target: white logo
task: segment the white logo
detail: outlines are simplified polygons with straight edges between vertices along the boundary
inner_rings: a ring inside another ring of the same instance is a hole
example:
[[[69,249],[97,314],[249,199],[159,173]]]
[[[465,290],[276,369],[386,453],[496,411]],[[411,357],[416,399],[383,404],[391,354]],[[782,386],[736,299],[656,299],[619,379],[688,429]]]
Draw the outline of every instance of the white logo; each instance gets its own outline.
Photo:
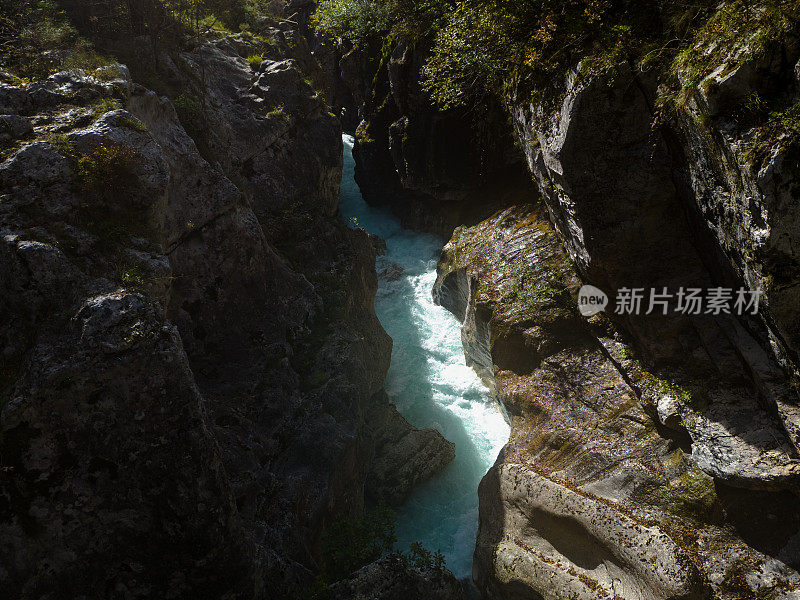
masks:
[[[580,288],[578,298],[578,307],[581,314],[586,317],[590,317],[604,310],[608,304],[608,296],[601,290],[591,285],[585,285]]]

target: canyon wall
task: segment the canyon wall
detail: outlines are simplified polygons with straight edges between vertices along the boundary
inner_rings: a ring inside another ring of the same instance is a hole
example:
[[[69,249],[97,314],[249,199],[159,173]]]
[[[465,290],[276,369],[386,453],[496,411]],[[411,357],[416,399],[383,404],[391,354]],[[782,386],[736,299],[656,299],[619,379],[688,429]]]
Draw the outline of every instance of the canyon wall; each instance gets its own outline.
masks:
[[[248,63],[246,58],[264,50],[264,41],[245,35],[198,38],[185,48],[157,57],[164,82],[182,91],[174,103],[133,81],[124,65],[58,73],[43,81],[27,83],[2,72],[0,87],[4,161],[0,167],[0,281],[0,409],[0,585],[9,598],[94,597],[297,598],[321,569],[320,536],[333,518],[360,516],[367,491],[376,501],[399,502],[412,486],[452,459],[452,446],[434,430],[416,431],[392,408],[382,390],[392,345],[374,314],[376,240],[344,226],[336,216],[342,161],[341,127],[299,66],[314,61],[304,45],[290,42],[293,31],[274,29],[263,61]],[[152,64],[151,45],[142,42],[137,67]]]
[[[533,190],[520,153],[514,147],[510,125],[501,107],[494,102],[475,112],[456,110],[442,112],[433,107],[427,94],[422,87],[420,71],[426,59],[428,48],[425,42],[395,41],[388,40],[379,48],[371,48],[378,57],[371,57],[370,50],[355,48],[343,56],[339,62],[340,76],[357,104],[361,121],[355,131],[356,179],[367,202],[389,206],[400,216],[404,225],[448,237],[455,226],[466,223],[474,224],[498,208],[525,196]]]
[[[570,73],[556,92],[545,97],[510,85],[506,101],[517,145],[539,192],[522,187],[516,198],[483,198],[489,213],[497,199],[504,208],[474,227],[458,227],[442,255],[434,297],[462,320],[465,355],[507,409],[512,423],[511,440],[480,486],[480,522],[473,577],[486,598],[791,598],[800,586],[800,522],[798,518],[798,399],[796,387],[796,263],[797,146],[789,138],[769,139],[761,125],[743,119],[735,109],[755,91],[783,106],[796,104],[800,88],[796,42],[789,37],[734,68],[722,65],[683,99],[662,104],[654,74],[621,64],[614,77]],[[417,194],[420,178],[403,177],[404,154],[397,148],[431,148],[436,129],[402,126],[408,137],[398,147],[396,109],[419,95],[408,92],[392,105],[366,104],[357,155],[367,188],[396,172],[394,184]],[[639,315],[614,314],[616,290],[624,287],[663,290],[726,287],[764,290],[757,314],[647,314],[647,298]],[[577,310],[577,289],[588,282],[611,295],[607,312],[585,319]],[[428,202],[457,222],[463,207],[451,211],[447,171],[425,183]],[[401,42],[387,53],[374,80],[389,79],[408,51]],[[403,194],[390,194],[391,205],[402,215],[409,209]],[[372,129],[383,117],[388,110],[390,126]],[[478,190],[482,184],[462,178],[465,187]]]

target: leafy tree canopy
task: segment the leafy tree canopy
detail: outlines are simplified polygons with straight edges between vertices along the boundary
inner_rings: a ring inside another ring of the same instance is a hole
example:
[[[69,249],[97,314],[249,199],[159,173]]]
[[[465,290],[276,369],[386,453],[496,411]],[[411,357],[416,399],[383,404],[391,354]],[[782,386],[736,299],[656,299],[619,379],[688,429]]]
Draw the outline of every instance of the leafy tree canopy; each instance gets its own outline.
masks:
[[[587,72],[613,71],[621,62],[646,60],[680,85],[680,68],[704,63],[710,53],[720,53],[725,47],[708,50],[715,40],[726,41],[728,47],[745,39],[755,40],[752,46],[757,49],[761,40],[798,28],[800,4],[795,0],[658,0],[650,2],[632,0],[323,0],[319,1],[317,31],[358,44],[389,35],[402,35],[433,41],[433,49],[424,70],[425,84],[433,99],[445,108],[473,103],[488,95],[498,94],[509,81],[529,80],[539,90],[560,79],[566,70],[579,62]]]

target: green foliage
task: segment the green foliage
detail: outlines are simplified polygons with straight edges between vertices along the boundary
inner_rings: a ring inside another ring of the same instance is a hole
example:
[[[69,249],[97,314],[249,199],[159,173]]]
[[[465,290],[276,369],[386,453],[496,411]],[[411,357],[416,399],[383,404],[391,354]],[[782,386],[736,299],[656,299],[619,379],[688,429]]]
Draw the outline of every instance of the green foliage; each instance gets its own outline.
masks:
[[[279,19],[283,17],[282,11],[280,9],[280,5],[278,5],[272,0],[245,0],[243,3],[243,9],[248,25],[256,18],[260,16],[265,16]]]
[[[23,79],[42,79],[57,71],[76,68],[93,70],[112,62],[109,58],[97,52],[69,21],[66,14],[56,2],[48,0],[0,0],[0,46],[2,50],[2,66]]]
[[[750,60],[764,51],[769,43],[787,34],[796,27],[800,14],[800,6],[797,2],[785,0],[728,0],[717,5],[715,10],[705,10],[707,17],[701,25],[692,30],[672,62],[671,69],[678,81],[681,91],[679,100],[685,100],[710,72],[723,64],[730,70]]]
[[[512,276],[508,300],[518,303],[530,309],[537,309],[553,302],[565,293],[565,289],[555,277],[548,277],[556,273],[544,273],[532,266],[527,265],[524,261],[517,261],[510,264],[508,268]]]
[[[416,39],[430,35],[444,25],[444,19],[448,11],[457,5],[449,0],[321,0],[318,4],[314,19],[317,32],[328,37],[345,39],[357,45],[362,45],[372,40],[402,36],[409,36]]]
[[[604,74],[615,75],[621,64],[639,62],[656,69],[675,91],[694,88],[710,71],[728,60],[738,64],[762,52],[769,42],[797,28],[800,4],[792,0],[700,0],[690,3],[674,0],[643,2],[636,0],[530,0],[521,3],[508,0],[417,1],[407,0],[322,0],[319,4],[317,29],[321,33],[362,44],[389,34],[431,39],[435,42],[424,70],[425,86],[435,101],[444,108],[475,104],[489,96],[502,94],[510,82],[541,94],[558,89],[566,71],[579,65],[583,75]]]
[[[694,412],[688,411],[681,417],[680,424],[681,426],[690,431],[694,430],[697,425],[697,418]]]
[[[136,265],[126,265],[122,270],[120,274],[120,279],[123,284],[129,287],[140,287],[144,284],[146,280],[145,276],[140,267]]]
[[[181,122],[185,127],[196,127],[198,123],[203,117],[202,104],[198,97],[191,94],[180,94],[175,99],[173,103],[176,111]]]
[[[749,141],[745,154],[745,159],[757,168],[760,166],[760,162],[768,156],[770,149],[779,142],[784,150],[800,141],[800,101],[783,108],[770,111],[766,118]]]
[[[135,70],[145,69],[130,58],[137,57],[141,61],[141,43],[133,40],[147,35],[153,54],[158,54],[159,49],[181,49],[190,37],[211,33],[228,34],[235,31],[253,28],[262,16],[270,12],[274,3],[269,0],[95,0],[91,2],[75,0],[0,0],[0,43],[19,57],[13,61],[28,76],[39,78],[59,69],[76,67],[91,69],[110,62],[100,54],[96,54],[86,39],[91,39],[95,47],[104,49],[128,59]],[[158,67],[156,58],[152,67]]]
[[[333,582],[346,577],[355,571],[379,558],[385,553],[390,552],[396,539],[394,529],[394,513],[388,508],[380,507],[366,513],[363,517],[354,519],[342,518],[336,520],[327,529],[322,539],[324,560],[323,575],[326,581]]]
[[[423,570],[437,569],[441,570],[445,568],[445,562],[444,555],[438,550],[433,552],[423,547],[420,542],[411,542],[408,554],[402,553],[401,557],[405,566]]]
[[[71,222],[97,236],[100,251],[110,251],[122,244],[131,235],[151,239],[153,235],[147,216],[127,203],[125,193],[136,184],[136,169],[141,160],[137,152],[131,147],[107,138],[97,140],[79,149],[68,136],[59,135],[49,138],[49,143],[68,159],[75,175],[74,187],[81,204],[70,217]],[[132,282],[136,275],[134,271],[128,271],[127,276]],[[126,273],[124,268],[120,272],[120,279]]]
[[[101,98],[89,106],[95,119],[97,119],[109,112],[122,108],[122,104],[119,100],[111,98]],[[118,127],[125,127],[136,131],[143,132],[148,131],[146,127],[141,121],[129,114],[125,113],[121,113],[114,116],[112,123]]]
[[[52,136],[49,140],[49,143],[64,156],[71,159],[74,157],[75,153],[74,143],[65,135],[60,134]]]
[[[504,79],[513,69],[516,54],[520,51],[510,36],[515,27],[506,11],[497,11],[485,3],[473,4],[462,2],[449,16],[446,26],[437,33],[432,56],[423,68],[425,80],[424,87],[441,106],[446,108],[468,103],[474,98],[479,98],[501,88]]]
[[[286,111],[285,106],[281,104],[276,107],[267,113],[267,118],[283,118],[288,116],[288,113]]]
[[[316,30],[321,33],[336,38],[344,38],[356,44],[364,44],[373,36],[389,30],[392,22],[392,3],[378,0],[322,0],[318,4],[315,16]]]
[[[666,40],[674,40],[678,34],[676,23],[686,20],[686,12],[695,11],[687,20],[692,23],[701,18],[703,6],[712,4],[709,0],[701,0],[690,8],[678,1],[647,3],[630,0],[567,0],[559,2],[544,0],[517,3],[498,0],[478,0],[474,2],[462,2],[448,14],[447,25],[438,32],[432,55],[425,69],[428,91],[444,107],[468,104],[482,96],[501,93],[509,81],[518,82],[540,93],[558,89],[566,71],[579,65],[583,75],[615,74],[620,64],[637,60],[654,47],[659,49]],[[661,53],[657,51],[651,54],[651,61]]]
[[[247,61],[249,65],[252,69],[256,70],[260,68],[264,60],[263,55],[259,54],[255,54],[247,57]]]
[[[56,64],[54,70],[81,69],[85,71],[92,71],[112,63],[111,59],[93,50],[89,43],[82,40],[68,52],[60,62]]]
[[[104,65],[104,68],[95,69],[91,75],[101,81],[112,81],[121,77],[122,73],[118,65]]]
[[[664,508],[679,516],[696,516],[703,520],[711,520],[719,510],[717,497],[713,479],[692,464],[687,463],[686,470],[681,476],[671,479],[664,494],[663,503]]]
[[[523,2],[500,0],[425,1],[399,0],[378,3],[367,0],[323,0],[318,7],[318,31],[358,43],[388,33],[423,38],[433,38],[434,43],[430,58],[424,69],[426,87],[436,101],[444,107],[470,104],[486,96],[499,93],[510,78],[517,75],[546,82],[588,56],[585,68],[594,71],[616,68],[617,63],[662,31],[660,3],[644,3],[633,0],[534,0]]]
[[[90,32],[92,36],[105,37],[111,31],[132,36],[148,35],[156,39],[156,43],[179,43],[183,36],[214,30],[229,32],[238,29],[239,25],[251,19],[248,9],[248,3],[244,0],[105,0],[101,2],[87,3],[74,0],[67,0],[65,4],[74,22],[81,28]]]
[[[136,118],[130,115],[126,114],[122,114],[117,116],[115,120],[115,125],[121,127],[126,127],[135,131],[142,132],[146,132],[147,128],[145,124]]]
[[[664,395],[670,395],[674,397],[682,404],[686,406],[691,406],[693,399],[692,393],[687,389],[672,381],[660,378],[647,371],[642,371],[642,382],[647,384],[655,391]]]
[[[91,151],[76,157],[77,171],[81,189],[91,197],[96,198],[112,199],[130,183],[138,159],[135,151],[128,146],[109,140],[97,142]]]
[[[121,108],[121,104],[119,100],[111,98],[101,98],[93,103],[90,107],[95,118],[98,118],[108,112]]]

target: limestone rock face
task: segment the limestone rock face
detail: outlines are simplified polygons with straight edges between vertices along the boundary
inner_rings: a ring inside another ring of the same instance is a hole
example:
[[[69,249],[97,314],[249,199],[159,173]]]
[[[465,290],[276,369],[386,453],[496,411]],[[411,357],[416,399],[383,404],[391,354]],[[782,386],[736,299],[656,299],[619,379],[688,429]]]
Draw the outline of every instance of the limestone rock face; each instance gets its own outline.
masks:
[[[559,485],[520,465],[504,464],[493,470],[481,483],[481,500],[485,525],[481,530],[478,549],[481,561],[492,559],[483,554],[493,548],[496,555],[493,566],[493,581],[487,581],[480,570],[478,582],[497,592],[497,597],[526,597],[514,592],[520,581],[534,582],[533,588],[541,591],[544,598],[586,598],[609,597],[647,599],[700,598],[704,596],[698,572],[683,550],[666,534],[657,527],[650,527],[605,504],[601,501]],[[515,506],[498,518],[493,507],[499,506]],[[494,540],[494,545],[482,543]],[[504,532],[514,532],[511,537]]]
[[[681,180],[698,213],[698,218],[711,234],[725,262],[738,277],[752,288],[764,289],[764,309],[761,315],[775,352],[783,361],[797,365],[800,348],[800,328],[797,317],[800,306],[797,245],[798,234],[798,179],[798,148],[783,135],[773,138],[764,134],[757,120],[743,118],[741,106],[749,97],[771,98],[789,107],[800,101],[800,44],[794,36],[777,40],[755,58],[730,68],[723,64],[698,85],[689,102],[673,111],[669,122],[677,144],[686,154]],[[796,440],[799,432],[795,425],[791,433]]]
[[[356,572],[351,578],[331,586],[330,590],[331,596],[340,600],[463,600],[465,596],[460,584],[450,572],[434,568],[419,569],[405,565],[399,557],[391,555],[373,563]]]
[[[438,111],[421,85],[421,69],[427,58],[430,47],[429,41],[400,39],[389,48],[377,49],[366,58],[363,50],[352,50],[339,60],[339,73],[359,108],[360,123],[355,133],[356,179],[367,202],[386,205],[399,215],[404,225],[432,232],[448,237],[456,225],[476,222],[514,200],[532,196],[533,189],[524,165],[511,143],[507,120],[499,106],[490,106],[479,121],[466,111]]]
[[[626,599],[675,598],[738,598],[770,589],[789,593],[800,580],[800,555],[796,551],[798,499],[793,492],[798,462],[776,417],[749,398],[746,385],[735,378],[716,379],[707,394],[695,399],[689,391],[654,376],[623,342],[631,335],[602,313],[588,320],[579,316],[576,295],[581,282],[542,207],[520,206],[502,211],[474,228],[458,228],[442,253],[434,296],[462,320],[466,356],[504,405],[512,421],[511,439],[479,487],[480,521],[473,576],[483,596],[497,599],[618,597]],[[741,372],[740,357],[718,337],[715,350],[728,358],[716,364],[722,373]],[[760,574],[775,568],[781,573],[767,584]],[[698,397],[704,391],[687,377]],[[695,353],[693,360],[712,360]]]
[[[300,596],[318,568],[320,535],[329,519],[363,511],[364,488],[375,451],[373,412],[377,403],[391,411],[381,391],[392,345],[372,309],[377,283],[374,242],[364,233],[350,230],[335,218],[342,158],[339,124],[296,68],[310,57],[275,57],[255,72],[243,58],[254,52],[250,37],[204,40],[161,63],[187,94],[202,100],[195,115],[135,83],[121,65],[102,75],[71,71],[26,85],[0,84],[0,112],[7,113],[0,179],[0,534],[0,587],[11,597],[170,597],[267,598]],[[381,439],[382,481],[405,490],[421,477],[409,465],[431,472],[430,457],[447,455],[448,443],[407,426],[399,440]],[[407,464],[399,482],[387,471],[400,454]],[[275,46],[286,42],[277,31]]]
[[[435,429],[418,430],[411,426],[393,406],[385,400],[377,404],[374,411],[384,413],[383,424],[376,414],[370,418],[370,422],[375,428],[373,434],[375,438],[375,457],[371,465],[366,482],[366,491],[376,502],[398,507],[404,501],[414,486],[438,472],[455,459],[455,444],[447,440]]]
[[[654,90],[644,74],[631,73],[612,84],[599,80],[569,79],[561,105],[550,111],[522,105],[516,111],[518,131],[551,216],[582,276],[612,294],[622,287],[651,289],[710,288],[724,283],[737,288],[733,265],[724,263],[716,241],[695,217],[695,213],[674,175],[674,151],[663,137],[651,142],[652,96]],[[735,485],[750,487],[796,487],[796,457],[797,394],[781,371],[780,356],[770,358],[770,328],[755,318],[739,321],[728,315],[665,316],[640,314],[625,317],[624,327],[634,335],[638,346],[654,361],[697,379],[723,374],[724,386],[734,388],[720,394],[707,389],[696,427],[697,452],[714,473]],[[724,460],[707,445],[726,446],[725,438],[733,440]],[[757,393],[734,386],[743,371]],[[742,432],[749,429],[758,449],[766,446],[768,454],[755,450]],[[764,408],[781,418],[762,414]],[[603,177],[600,173],[615,173],[614,177]],[[790,432],[788,440],[780,429]]]
[[[346,79],[364,100],[356,150],[359,180],[368,199],[381,196],[413,226],[445,233],[453,222],[471,224],[474,189],[499,202],[495,214],[474,227],[456,228],[442,255],[434,297],[463,321],[462,336],[467,360],[501,401],[512,419],[512,439],[480,487],[481,519],[474,575],[482,594],[491,598],[739,598],[769,594],[787,598],[797,594],[800,470],[800,403],[796,387],[798,370],[797,269],[798,145],[787,134],[771,139],[765,126],[742,116],[746,102],[756,96],[784,108],[798,105],[800,45],[789,35],[748,61],[723,63],[680,103],[657,106],[656,76],[621,64],[614,78],[588,76],[576,68],[550,97],[533,101],[525,84],[506,98],[518,144],[543,202],[531,207],[535,194],[506,195],[483,179],[460,175],[476,154],[469,124],[434,110],[419,85],[425,45],[398,43],[374,55],[375,67],[353,53]],[[763,289],[758,315],[649,313],[646,299],[639,315],[612,315],[618,289],[718,288]],[[600,288],[611,296],[608,313],[584,320],[575,309],[577,290],[583,282]],[[359,77],[367,67],[376,77]]]

